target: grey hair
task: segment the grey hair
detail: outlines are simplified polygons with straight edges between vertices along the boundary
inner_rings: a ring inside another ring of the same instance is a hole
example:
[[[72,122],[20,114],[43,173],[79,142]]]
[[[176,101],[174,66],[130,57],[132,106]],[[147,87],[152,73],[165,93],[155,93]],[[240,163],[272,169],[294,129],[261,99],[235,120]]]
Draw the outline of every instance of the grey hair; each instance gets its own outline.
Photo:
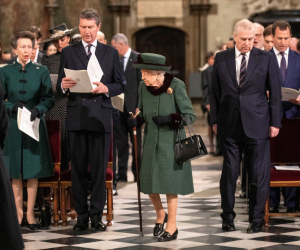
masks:
[[[246,19],[243,19],[236,23],[236,24],[234,28],[234,34],[237,35],[239,31],[244,30],[253,31],[254,33],[254,24],[250,21]]]
[[[98,30],[97,34],[102,35],[103,35],[103,36],[105,40],[105,34],[103,32],[99,31]]]
[[[260,27],[262,29],[262,33],[263,32],[265,28],[264,27],[264,26],[258,23],[253,23],[255,29],[255,27]]]
[[[97,10],[93,9],[85,9],[87,10],[83,10],[78,17],[78,24],[80,21],[80,19],[86,19],[90,20],[94,19],[96,23],[96,24],[98,27],[101,22],[100,18],[98,14]]]
[[[125,44],[126,45],[128,45],[128,40],[126,36],[122,33],[119,33],[115,34],[112,38],[113,41],[114,39],[116,43],[120,43],[121,42]]]
[[[35,34],[29,31],[19,31],[15,33],[11,36],[10,43],[13,49],[16,49],[17,47],[17,43],[18,39],[25,38],[30,39],[32,42],[32,47],[33,49],[35,45],[35,41],[36,39]]]

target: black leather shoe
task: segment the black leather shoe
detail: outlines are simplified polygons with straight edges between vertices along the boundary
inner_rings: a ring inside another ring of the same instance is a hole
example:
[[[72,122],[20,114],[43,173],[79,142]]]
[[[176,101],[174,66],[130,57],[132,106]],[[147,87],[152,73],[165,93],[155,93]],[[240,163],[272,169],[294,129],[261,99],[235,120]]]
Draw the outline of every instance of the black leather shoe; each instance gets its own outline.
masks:
[[[91,228],[93,228],[99,231],[106,231],[107,229],[107,225],[102,222],[103,221],[98,221],[100,222],[95,222],[97,223],[93,222],[91,224]]]
[[[38,224],[29,224],[28,222],[28,228],[32,230],[36,230],[40,229],[40,225]]]
[[[156,223],[154,228],[153,233],[154,236],[158,236],[162,234],[164,230],[164,223],[166,223],[168,219],[168,214],[166,213],[165,212],[165,216],[163,224],[159,223]]]
[[[83,231],[87,229],[88,227],[88,222],[84,221],[76,221],[78,222],[74,225],[73,230],[76,231]]]
[[[263,230],[264,223],[254,222],[252,222],[247,229],[247,233],[254,233],[261,232],[262,228]]]
[[[297,213],[298,211],[297,207],[288,207],[286,211],[288,213]]]
[[[279,211],[278,207],[270,207],[269,209],[269,213],[279,213]]]
[[[227,220],[223,220],[222,225],[222,229],[226,231],[235,231],[235,226],[233,220],[229,219]]]
[[[177,239],[178,233],[178,229],[176,229],[176,231],[171,235],[169,232],[165,231],[163,233],[158,239],[158,242],[171,241]]]

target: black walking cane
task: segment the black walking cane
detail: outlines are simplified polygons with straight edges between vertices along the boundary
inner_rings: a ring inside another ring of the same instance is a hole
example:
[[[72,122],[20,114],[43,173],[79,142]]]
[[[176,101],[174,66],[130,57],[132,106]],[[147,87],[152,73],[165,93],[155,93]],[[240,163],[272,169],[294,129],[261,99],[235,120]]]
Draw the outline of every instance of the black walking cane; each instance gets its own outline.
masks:
[[[135,127],[133,127],[133,131],[134,145],[135,159],[137,182],[138,199],[139,211],[140,229],[140,236],[144,237],[143,236],[142,219],[141,203],[140,192],[140,188],[139,173],[138,156],[137,157],[138,153],[137,136],[137,131],[136,133],[137,128]],[[129,113],[132,118],[137,118],[135,117],[139,114],[138,113],[135,115],[134,116],[132,112],[129,112]]]

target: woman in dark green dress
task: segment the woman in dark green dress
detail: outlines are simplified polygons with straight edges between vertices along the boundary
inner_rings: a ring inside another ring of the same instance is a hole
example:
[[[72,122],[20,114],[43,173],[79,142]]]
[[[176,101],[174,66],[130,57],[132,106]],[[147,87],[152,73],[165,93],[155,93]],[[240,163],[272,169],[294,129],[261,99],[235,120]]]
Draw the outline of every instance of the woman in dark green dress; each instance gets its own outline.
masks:
[[[28,201],[27,204],[27,219],[29,227],[34,230],[38,229],[34,216],[33,210],[35,202],[38,183],[38,178],[48,177],[53,175],[53,167],[44,114],[54,106],[54,99],[52,87],[48,69],[43,66],[35,64],[30,61],[30,56],[35,42],[35,38],[34,34],[28,31],[21,31],[14,34],[11,39],[11,45],[16,51],[18,57],[15,62],[0,69],[0,76],[4,91],[4,102],[9,115],[9,128],[7,137],[4,143],[3,154],[5,163],[11,178],[19,222],[21,224],[23,217],[23,192],[22,181],[27,180]],[[31,121],[34,121],[37,117],[40,119],[39,130],[39,141],[35,140],[18,129],[17,118],[18,108],[27,108],[31,113]]]
[[[135,67],[141,69],[143,81],[139,85],[139,103],[138,107],[140,111],[136,119],[132,118],[128,118],[128,125],[132,127],[136,126],[140,126],[145,123],[143,143],[143,153],[140,174],[140,186],[143,193],[148,194],[156,211],[157,217],[156,224],[153,232],[154,236],[160,236],[158,241],[169,241],[177,238],[178,232],[176,225],[176,217],[178,200],[177,194],[186,195],[194,192],[191,166],[191,162],[185,162],[180,164],[175,161],[175,144],[177,137],[177,129],[186,125],[183,121],[183,115],[187,117],[192,124],[195,121],[196,117],[190,100],[187,95],[184,82],[165,72],[171,69],[171,66],[165,65],[166,58],[156,54],[145,53],[138,56],[138,61],[132,65]],[[159,194],[167,194],[168,214],[164,211]],[[164,223],[167,222],[166,231],[164,231]]]

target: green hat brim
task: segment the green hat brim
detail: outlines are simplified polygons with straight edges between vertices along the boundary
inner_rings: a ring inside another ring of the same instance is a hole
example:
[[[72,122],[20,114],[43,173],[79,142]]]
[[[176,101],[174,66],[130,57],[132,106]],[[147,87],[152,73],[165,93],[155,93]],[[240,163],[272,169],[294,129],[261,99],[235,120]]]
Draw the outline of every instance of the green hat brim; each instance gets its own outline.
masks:
[[[167,65],[153,65],[141,63],[132,63],[133,67],[139,69],[151,70],[162,71],[169,71],[171,68],[171,66]]]

